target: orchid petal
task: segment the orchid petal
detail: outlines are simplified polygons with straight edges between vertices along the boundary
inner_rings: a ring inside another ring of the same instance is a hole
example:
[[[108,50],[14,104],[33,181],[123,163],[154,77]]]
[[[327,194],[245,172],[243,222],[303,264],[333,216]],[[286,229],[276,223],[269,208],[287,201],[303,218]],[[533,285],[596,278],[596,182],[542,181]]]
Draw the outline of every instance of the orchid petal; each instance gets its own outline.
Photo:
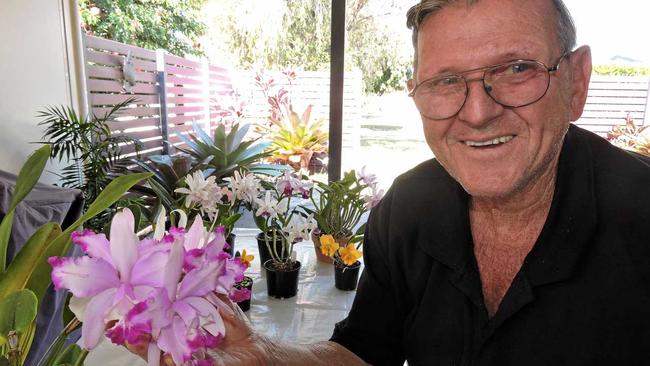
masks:
[[[185,299],[185,302],[192,306],[204,319],[209,319],[209,322],[202,324],[202,327],[215,336],[220,335],[225,335],[225,325],[221,316],[217,308],[211,304],[208,300],[200,297],[190,297]]]
[[[187,215],[184,211],[179,209],[176,209],[172,211],[171,210],[170,215],[175,212],[179,214],[179,221],[177,226],[181,228],[185,228],[187,225],[188,219]]]
[[[166,210],[165,208],[161,206],[161,209],[157,216],[155,220],[156,224],[155,225],[155,229],[153,238],[156,240],[161,240],[163,237],[165,232]]]
[[[109,288],[119,286],[120,282],[116,272],[111,264],[101,259],[84,256],[80,257],[51,257],[47,260],[53,268],[51,276],[55,289],[66,288],[76,297],[86,297],[93,296]]]
[[[82,232],[73,232],[71,235],[72,242],[80,247],[85,253],[94,258],[100,258],[111,264],[112,262],[112,258],[110,252],[110,244],[104,233],[97,234],[89,230],[86,230]]]
[[[174,317],[172,324],[162,329],[157,343],[161,350],[171,355],[173,360],[176,365],[182,365],[190,356],[190,350],[186,342],[187,330],[184,323],[180,317]]]
[[[111,242],[110,249],[113,262],[120,273],[120,277],[123,282],[129,282],[132,268],[137,259],[137,247],[138,239],[134,232],[134,217],[132,213],[129,209],[124,209],[116,214],[111,222],[110,233],[110,240]]]
[[[93,349],[99,341],[105,329],[105,316],[108,312],[113,302],[113,298],[115,294],[116,290],[113,288],[105,291],[92,298],[87,305],[82,326],[82,332],[81,343],[82,347],[88,350]]]
[[[184,244],[185,249],[189,250],[201,248],[205,243],[205,238],[207,233],[203,225],[202,219],[197,214],[193,223],[185,235]]]
[[[178,296],[180,298],[185,298],[189,296],[202,296],[214,290],[216,286],[216,283],[220,270],[224,264],[221,262],[209,262],[199,268],[194,269],[185,275],[180,284]]]
[[[147,358],[148,362],[148,366],[159,366],[160,364],[160,360],[161,356],[160,354],[160,350],[156,344],[156,342],[150,342],[148,347]]]
[[[92,297],[80,298],[72,296],[69,303],[69,308],[70,310],[80,322],[83,322],[85,318],[85,314],[87,306]]]
[[[182,273],[184,258],[183,248],[181,244],[177,242],[175,242],[172,247],[164,275],[164,286],[171,301],[175,300],[178,286]]]
[[[170,254],[169,252],[157,251],[145,257],[140,257],[133,267],[132,272],[131,285],[148,285],[154,287],[159,287],[163,286],[166,267]]]
[[[191,306],[184,301],[178,301],[171,306],[175,312],[182,318],[185,324],[189,327],[192,322],[196,319],[197,315],[197,311]]]

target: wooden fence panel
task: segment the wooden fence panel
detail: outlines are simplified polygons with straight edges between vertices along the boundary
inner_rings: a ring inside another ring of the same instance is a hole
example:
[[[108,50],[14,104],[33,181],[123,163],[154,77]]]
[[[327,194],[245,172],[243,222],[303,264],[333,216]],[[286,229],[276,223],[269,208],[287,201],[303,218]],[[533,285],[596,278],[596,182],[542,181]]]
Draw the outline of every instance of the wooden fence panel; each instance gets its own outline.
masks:
[[[590,83],[587,101],[583,114],[576,124],[604,136],[615,125],[624,124],[628,113],[634,120],[637,125],[650,125],[650,111],[648,111],[648,100],[650,88],[650,77],[608,76],[593,75]]]
[[[92,36],[84,35],[84,45],[86,80],[90,112],[100,117],[117,104],[123,102],[129,98],[136,98],[136,102],[121,111],[118,117],[109,123],[115,134],[125,135],[142,140],[147,154],[161,151],[162,147],[159,129],[160,111],[160,103],[156,75],[156,55],[153,51]],[[130,89],[125,85],[122,68],[125,59],[130,52],[135,68],[135,84]],[[123,152],[128,155],[134,152],[133,145],[123,147]]]

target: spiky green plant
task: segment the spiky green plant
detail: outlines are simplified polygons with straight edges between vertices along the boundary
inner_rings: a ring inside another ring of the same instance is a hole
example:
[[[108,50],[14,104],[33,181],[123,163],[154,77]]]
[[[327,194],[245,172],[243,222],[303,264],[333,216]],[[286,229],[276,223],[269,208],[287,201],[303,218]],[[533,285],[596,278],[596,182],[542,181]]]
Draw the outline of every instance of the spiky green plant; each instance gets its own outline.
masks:
[[[207,162],[207,166],[214,169],[210,174],[216,177],[218,182],[223,182],[223,178],[232,176],[236,170],[269,175],[278,175],[284,167],[280,165],[266,164],[260,162],[272,154],[268,149],[271,143],[256,138],[244,140],[250,128],[248,124],[243,125],[233,124],[228,132],[224,125],[220,125],[215,129],[212,138],[196,124],[193,124],[193,133],[186,136],[179,134],[179,138],[188,146],[184,147],[177,147],[177,149],[190,155],[200,162]]]

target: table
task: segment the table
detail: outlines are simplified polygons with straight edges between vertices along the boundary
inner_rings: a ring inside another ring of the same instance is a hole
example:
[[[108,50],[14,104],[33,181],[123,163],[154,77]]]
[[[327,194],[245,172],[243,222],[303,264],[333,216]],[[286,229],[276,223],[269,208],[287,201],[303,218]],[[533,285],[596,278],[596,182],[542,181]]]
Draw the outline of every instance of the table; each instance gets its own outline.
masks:
[[[245,249],[247,253],[251,253],[256,256],[246,274],[254,279],[250,311],[246,313],[256,331],[275,339],[295,343],[312,343],[329,339],[332,333],[335,323],[346,317],[355,295],[355,291],[342,291],[334,288],[333,265],[316,261],[313,245],[311,241],[299,243],[294,246],[296,257],[302,264],[299,276],[298,295],[289,299],[276,299],[267,297],[265,277],[261,267],[255,236],[260,232],[256,229],[235,229],[236,239],[235,249],[240,251]],[[131,365],[136,366],[147,364],[121,347],[113,345],[107,339],[89,354],[85,365],[126,366]]]

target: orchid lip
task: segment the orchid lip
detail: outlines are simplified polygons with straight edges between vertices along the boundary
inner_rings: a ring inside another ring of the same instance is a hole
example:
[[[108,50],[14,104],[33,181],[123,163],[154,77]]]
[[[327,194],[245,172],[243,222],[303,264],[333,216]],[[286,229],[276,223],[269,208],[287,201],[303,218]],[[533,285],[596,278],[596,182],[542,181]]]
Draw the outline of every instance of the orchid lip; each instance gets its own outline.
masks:
[[[504,135],[506,136],[501,136],[496,138],[483,141],[477,141],[467,140],[463,141],[464,144],[471,147],[480,147],[493,145],[497,145],[506,143],[510,141],[514,138],[514,135]]]

